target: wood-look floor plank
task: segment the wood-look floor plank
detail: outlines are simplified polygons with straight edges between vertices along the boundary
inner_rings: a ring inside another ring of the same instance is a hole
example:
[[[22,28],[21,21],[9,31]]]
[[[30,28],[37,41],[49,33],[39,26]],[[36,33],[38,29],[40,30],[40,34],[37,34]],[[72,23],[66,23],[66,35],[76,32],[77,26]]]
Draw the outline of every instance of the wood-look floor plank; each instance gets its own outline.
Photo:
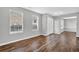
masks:
[[[77,47],[78,44],[76,40],[79,38],[76,39],[76,34],[72,32],[64,32],[60,34],[53,34],[46,36],[41,35],[37,37],[32,37],[34,38],[27,39],[13,43],[7,45],[1,46],[0,45],[0,49],[1,53],[3,51],[9,52],[7,51],[12,52],[74,52],[79,51],[79,49]]]

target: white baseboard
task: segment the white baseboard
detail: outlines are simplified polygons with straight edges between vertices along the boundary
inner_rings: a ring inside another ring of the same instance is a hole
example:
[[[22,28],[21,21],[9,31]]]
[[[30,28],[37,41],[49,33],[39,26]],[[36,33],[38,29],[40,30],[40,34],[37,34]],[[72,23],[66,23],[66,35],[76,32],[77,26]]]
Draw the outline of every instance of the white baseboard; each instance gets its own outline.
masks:
[[[76,29],[74,28],[65,28],[64,31],[75,32],[76,32]]]
[[[1,46],[12,43],[23,40],[31,38],[42,35],[47,36],[50,34],[37,34],[39,35],[35,35],[24,38],[19,39],[7,42],[1,43],[0,42],[0,46]],[[65,29],[65,31],[67,31],[76,32],[72,29],[73,30],[70,29]],[[79,37],[79,35],[76,35],[76,37]],[[60,33],[59,32],[59,34],[60,34]]]
[[[48,34],[47,34],[43,34],[41,35],[48,36]]]
[[[79,37],[78,33],[76,36],[77,37]]]
[[[40,34],[36,35],[35,35],[24,38],[19,39],[7,42],[3,43],[0,43],[0,47],[1,46],[12,43],[17,42],[23,40],[32,38],[38,36],[40,36]]]
[[[52,33],[48,33],[46,34],[40,34],[46,36],[47,36],[51,34],[54,34]]]

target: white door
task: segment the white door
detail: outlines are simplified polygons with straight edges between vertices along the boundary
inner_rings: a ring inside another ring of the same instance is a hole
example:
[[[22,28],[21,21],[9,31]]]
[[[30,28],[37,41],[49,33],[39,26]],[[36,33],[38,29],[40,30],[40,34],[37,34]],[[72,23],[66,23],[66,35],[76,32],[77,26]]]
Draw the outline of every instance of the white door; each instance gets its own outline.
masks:
[[[59,20],[55,20],[55,24],[54,22],[55,26],[54,28],[55,34],[59,34],[60,33],[60,29]]]
[[[47,17],[47,34],[49,34],[53,33],[53,18],[51,17]]]
[[[60,31],[63,32],[64,30],[64,19],[61,19],[60,22]]]

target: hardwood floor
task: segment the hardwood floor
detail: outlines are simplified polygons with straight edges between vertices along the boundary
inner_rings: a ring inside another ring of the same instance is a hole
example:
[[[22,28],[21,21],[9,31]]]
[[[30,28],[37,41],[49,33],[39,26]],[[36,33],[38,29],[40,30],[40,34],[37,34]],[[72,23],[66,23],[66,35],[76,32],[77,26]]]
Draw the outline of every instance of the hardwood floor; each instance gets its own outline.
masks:
[[[60,43],[60,51],[69,52],[74,52],[76,49],[76,33],[70,32],[65,32],[61,34]]]
[[[76,38],[77,42],[76,40],[77,46],[76,45],[77,50],[75,51],[79,51],[79,37]]]
[[[60,34],[53,34],[46,36],[40,35],[40,36],[28,39],[13,43],[6,45],[0,47],[0,50],[1,52],[4,51],[8,52],[6,51],[13,52],[74,52],[78,51],[76,43],[76,33],[70,32],[64,32]]]

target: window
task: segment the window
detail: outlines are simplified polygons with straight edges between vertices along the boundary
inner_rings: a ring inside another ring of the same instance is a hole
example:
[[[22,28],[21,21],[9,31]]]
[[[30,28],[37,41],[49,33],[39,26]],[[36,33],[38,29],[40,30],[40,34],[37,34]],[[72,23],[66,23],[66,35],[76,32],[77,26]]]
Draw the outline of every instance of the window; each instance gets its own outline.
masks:
[[[33,22],[32,20],[32,29],[33,31],[37,31],[39,29],[38,25],[39,17],[35,15],[33,15],[32,18]]]
[[[23,32],[23,13],[18,11],[12,10],[10,10],[10,33],[18,33]]]

